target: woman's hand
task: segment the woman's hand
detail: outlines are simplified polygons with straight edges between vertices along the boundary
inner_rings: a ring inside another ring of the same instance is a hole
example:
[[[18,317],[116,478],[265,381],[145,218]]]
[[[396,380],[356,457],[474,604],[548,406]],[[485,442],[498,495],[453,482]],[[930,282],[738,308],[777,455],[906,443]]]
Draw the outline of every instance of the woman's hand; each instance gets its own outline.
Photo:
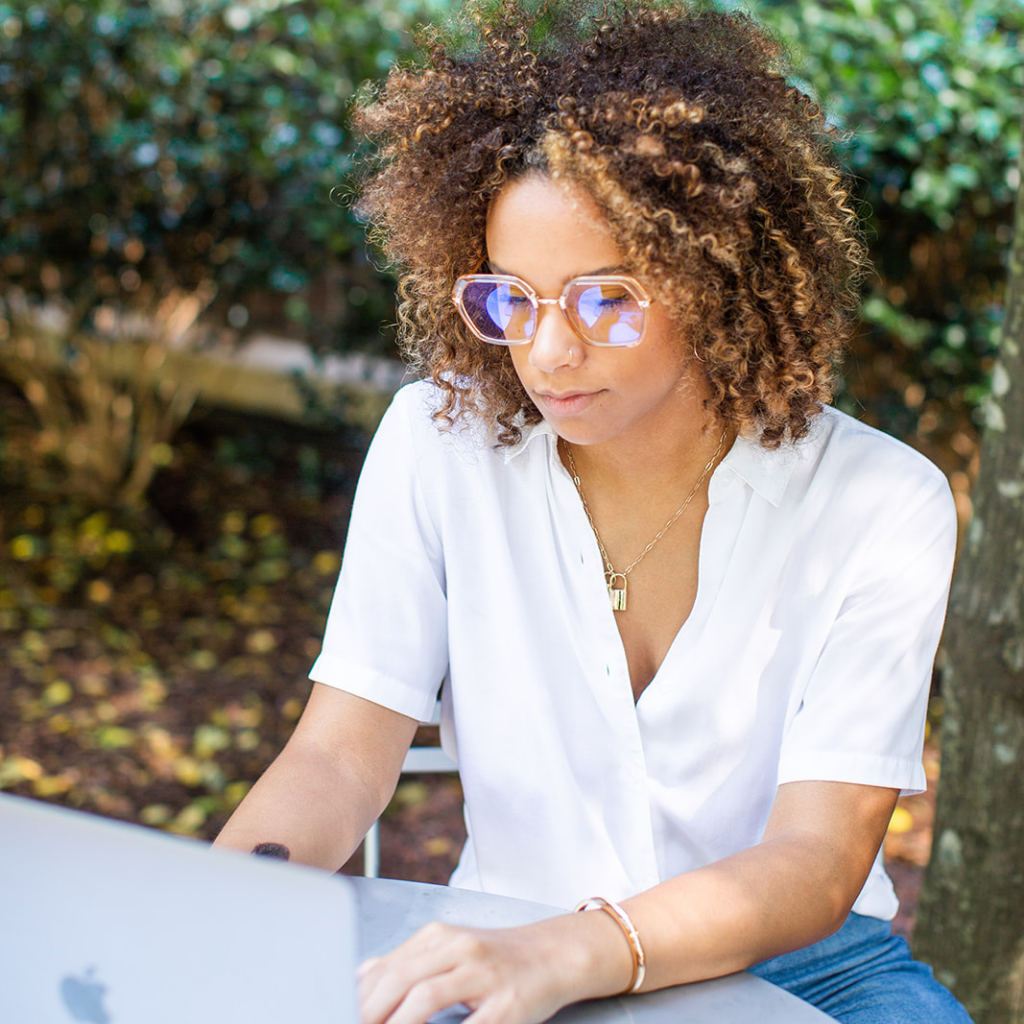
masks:
[[[631,973],[631,953],[616,925],[603,914],[586,913],[562,916],[522,927],[506,929],[474,929],[434,923],[427,926],[386,956],[365,961],[359,970],[362,1024],[422,1024],[439,1011],[460,1002],[472,1010],[471,1024],[540,1024],[569,1003],[622,991]]]

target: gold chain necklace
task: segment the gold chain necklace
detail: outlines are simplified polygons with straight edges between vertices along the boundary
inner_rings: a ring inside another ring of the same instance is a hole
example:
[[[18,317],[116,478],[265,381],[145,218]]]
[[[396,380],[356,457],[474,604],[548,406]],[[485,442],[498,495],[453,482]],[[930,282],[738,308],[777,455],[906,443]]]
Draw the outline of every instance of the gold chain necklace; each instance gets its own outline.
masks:
[[[724,429],[715,450],[681,506],[637,557],[621,573],[615,570],[605,549],[587,502],[577,473],[569,443],[564,441],[570,471],[586,515],[595,537],[605,566],[605,577],[612,609],[616,611],[625,611],[627,606],[627,576],[635,568],[672,526],[682,515],[713,468],[725,442],[726,432]]]

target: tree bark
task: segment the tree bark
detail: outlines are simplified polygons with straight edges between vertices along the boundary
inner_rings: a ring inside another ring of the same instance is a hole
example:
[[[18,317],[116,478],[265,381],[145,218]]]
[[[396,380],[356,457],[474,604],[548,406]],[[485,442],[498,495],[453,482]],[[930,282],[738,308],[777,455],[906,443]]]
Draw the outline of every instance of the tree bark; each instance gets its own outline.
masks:
[[[987,407],[973,515],[956,573],[943,645],[946,657],[943,685],[946,706],[941,735],[942,761],[933,845],[915,930],[914,953],[932,964],[939,979],[951,988],[978,1024],[1024,1024],[1024,155],[1023,151],[1001,345]]]

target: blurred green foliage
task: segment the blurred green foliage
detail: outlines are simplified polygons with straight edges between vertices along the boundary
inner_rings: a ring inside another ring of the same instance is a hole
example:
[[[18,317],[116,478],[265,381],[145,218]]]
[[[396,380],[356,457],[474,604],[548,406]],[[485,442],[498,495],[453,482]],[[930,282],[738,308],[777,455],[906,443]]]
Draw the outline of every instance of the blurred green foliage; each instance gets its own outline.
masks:
[[[883,369],[897,371],[887,388],[874,387],[880,420],[898,433],[913,434],[924,406],[915,387],[907,403],[900,383],[919,382],[946,418],[975,404],[983,395],[1002,316],[1001,300],[1010,235],[1024,104],[1024,5],[1018,0],[762,0],[755,10],[791,48],[804,80],[837,125],[849,134],[842,155],[857,181],[877,275],[871,280],[862,315],[870,333],[863,348],[886,356]]]
[[[213,279],[220,291],[212,309],[233,326],[282,326],[322,347],[380,346],[379,324],[393,316],[390,281],[370,264],[359,222],[345,205],[331,203],[332,189],[344,190],[361,145],[347,130],[347,108],[361,81],[377,78],[411,50],[410,27],[447,10],[449,0],[158,0],[0,0],[0,163],[8,170],[0,205],[0,285],[18,285],[35,297],[67,298],[88,328],[92,311],[105,306],[154,308],[153,298]],[[862,313],[867,333],[850,370],[850,390],[886,428],[905,436],[943,430],[941,421],[960,422],[984,392],[998,331],[1024,87],[1024,3],[1007,0],[743,0],[791,46],[803,79],[848,136],[843,156],[856,176],[878,274],[870,281]]]
[[[0,280],[33,296],[69,299],[85,327],[98,305],[150,308],[154,297],[173,288],[190,290],[212,277],[220,292],[216,307],[235,328],[258,316],[282,315],[314,342],[374,344],[381,319],[389,314],[392,289],[367,261],[361,227],[343,203],[332,202],[332,191],[343,184],[360,148],[346,128],[347,107],[362,80],[379,77],[410,48],[409,26],[429,18],[434,0],[209,0],[196,4],[171,0],[9,0],[0,3],[0,163],[6,170],[0,202]]]

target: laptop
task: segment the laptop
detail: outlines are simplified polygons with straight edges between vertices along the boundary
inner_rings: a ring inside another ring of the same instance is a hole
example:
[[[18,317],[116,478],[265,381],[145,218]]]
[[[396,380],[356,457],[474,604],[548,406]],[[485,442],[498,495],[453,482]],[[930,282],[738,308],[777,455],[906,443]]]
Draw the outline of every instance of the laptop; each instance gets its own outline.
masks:
[[[354,970],[357,958],[356,900],[345,878],[302,866],[210,848],[205,844],[7,794],[0,794],[0,1020],[5,1024],[293,1024],[357,1024]]]

